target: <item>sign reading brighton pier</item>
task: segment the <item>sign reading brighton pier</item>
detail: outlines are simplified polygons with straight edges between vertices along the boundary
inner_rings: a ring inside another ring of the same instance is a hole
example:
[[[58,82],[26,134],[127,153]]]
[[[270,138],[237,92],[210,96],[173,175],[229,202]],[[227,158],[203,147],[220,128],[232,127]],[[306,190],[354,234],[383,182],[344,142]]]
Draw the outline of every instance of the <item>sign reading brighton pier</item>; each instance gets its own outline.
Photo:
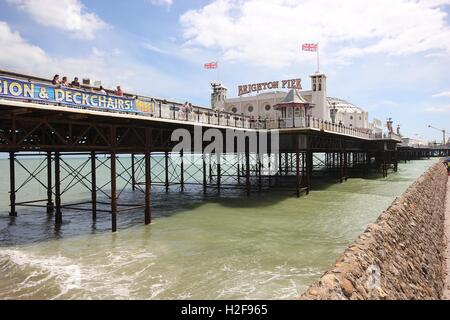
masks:
[[[270,82],[258,83],[254,84],[242,85],[238,86],[239,96],[256,92],[258,93],[262,91],[277,89],[302,89],[301,84],[301,79],[292,79],[290,80],[274,81]]]

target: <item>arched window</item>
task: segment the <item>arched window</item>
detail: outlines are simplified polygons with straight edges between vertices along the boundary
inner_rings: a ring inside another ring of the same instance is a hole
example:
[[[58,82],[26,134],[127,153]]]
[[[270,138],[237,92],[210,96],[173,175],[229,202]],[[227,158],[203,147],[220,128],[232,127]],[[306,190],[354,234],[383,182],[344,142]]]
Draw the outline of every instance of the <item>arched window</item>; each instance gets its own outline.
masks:
[[[353,116],[350,116],[350,120],[353,120],[354,119]]]
[[[319,91],[322,91],[322,84],[320,82],[319,87]]]
[[[315,83],[313,86],[313,91],[317,91],[317,87]]]

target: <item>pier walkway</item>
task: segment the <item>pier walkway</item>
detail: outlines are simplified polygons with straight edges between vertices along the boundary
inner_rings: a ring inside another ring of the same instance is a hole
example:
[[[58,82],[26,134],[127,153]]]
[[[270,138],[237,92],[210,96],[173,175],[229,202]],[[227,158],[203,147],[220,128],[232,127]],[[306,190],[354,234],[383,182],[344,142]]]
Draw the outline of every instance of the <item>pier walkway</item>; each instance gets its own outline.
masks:
[[[444,292],[443,299],[448,300],[450,300],[450,175],[449,178],[447,185],[446,206],[445,230],[447,245],[446,263],[447,269],[446,288],[445,286]]]

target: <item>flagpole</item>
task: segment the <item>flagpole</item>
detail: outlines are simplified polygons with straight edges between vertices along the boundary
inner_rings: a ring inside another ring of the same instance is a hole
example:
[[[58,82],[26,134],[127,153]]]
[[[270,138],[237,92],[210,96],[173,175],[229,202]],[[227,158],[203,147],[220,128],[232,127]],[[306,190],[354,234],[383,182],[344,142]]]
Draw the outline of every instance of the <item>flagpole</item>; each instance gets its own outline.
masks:
[[[218,83],[220,83],[220,74],[219,61],[218,60],[216,61],[217,67],[217,71]]]
[[[317,73],[320,73],[320,50],[319,43],[317,43]]]

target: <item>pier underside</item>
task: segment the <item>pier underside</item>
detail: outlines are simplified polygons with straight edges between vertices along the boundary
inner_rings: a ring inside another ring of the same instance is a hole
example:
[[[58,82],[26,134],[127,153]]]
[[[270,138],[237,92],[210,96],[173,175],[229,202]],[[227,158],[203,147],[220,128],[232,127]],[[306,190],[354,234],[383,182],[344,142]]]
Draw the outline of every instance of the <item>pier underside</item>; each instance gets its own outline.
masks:
[[[211,126],[195,127],[191,124],[178,124],[110,117],[107,113],[103,115],[8,107],[3,109],[0,118],[0,152],[8,154],[10,163],[10,215],[16,217],[20,207],[33,207],[54,215],[56,226],[62,225],[64,210],[91,211],[94,221],[99,213],[111,214],[111,231],[117,231],[117,214],[142,208],[144,213],[143,222],[151,224],[151,192],[157,187],[166,192],[185,192],[193,185],[200,186],[204,193],[221,191],[227,189],[241,189],[250,197],[252,193],[267,190],[286,192],[295,196],[307,195],[314,186],[314,178],[328,176],[342,183],[350,177],[364,175],[374,168],[385,177],[389,170],[397,171],[398,164],[397,142],[392,140],[370,140],[311,129],[281,130],[275,135],[273,131],[238,129],[246,134],[253,134],[256,138],[256,148],[250,137],[246,137],[241,148],[237,145],[223,153],[211,148],[204,142],[188,151],[173,152],[176,142],[171,141],[174,131],[181,128],[194,135],[200,131],[202,137]],[[19,200],[21,190],[33,182],[46,189],[47,198]],[[64,203],[64,196],[76,186],[84,188],[91,196],[76,203]],[[121,203],[121,196],[126,189],[145,194],[143,203]],[[229,145],[231,138],[225,132],[230,129],[215,126],[214,130],[222,133],[222,145]],[[268,138],[270,142],[279,136],[279,144],[275,148],[271,142],[267,148],[261,148],[260,140]],[[23,181],[17,181],[16,170],[22,170],[26,177]],[[30,156],[40,161],[29,162]]]

